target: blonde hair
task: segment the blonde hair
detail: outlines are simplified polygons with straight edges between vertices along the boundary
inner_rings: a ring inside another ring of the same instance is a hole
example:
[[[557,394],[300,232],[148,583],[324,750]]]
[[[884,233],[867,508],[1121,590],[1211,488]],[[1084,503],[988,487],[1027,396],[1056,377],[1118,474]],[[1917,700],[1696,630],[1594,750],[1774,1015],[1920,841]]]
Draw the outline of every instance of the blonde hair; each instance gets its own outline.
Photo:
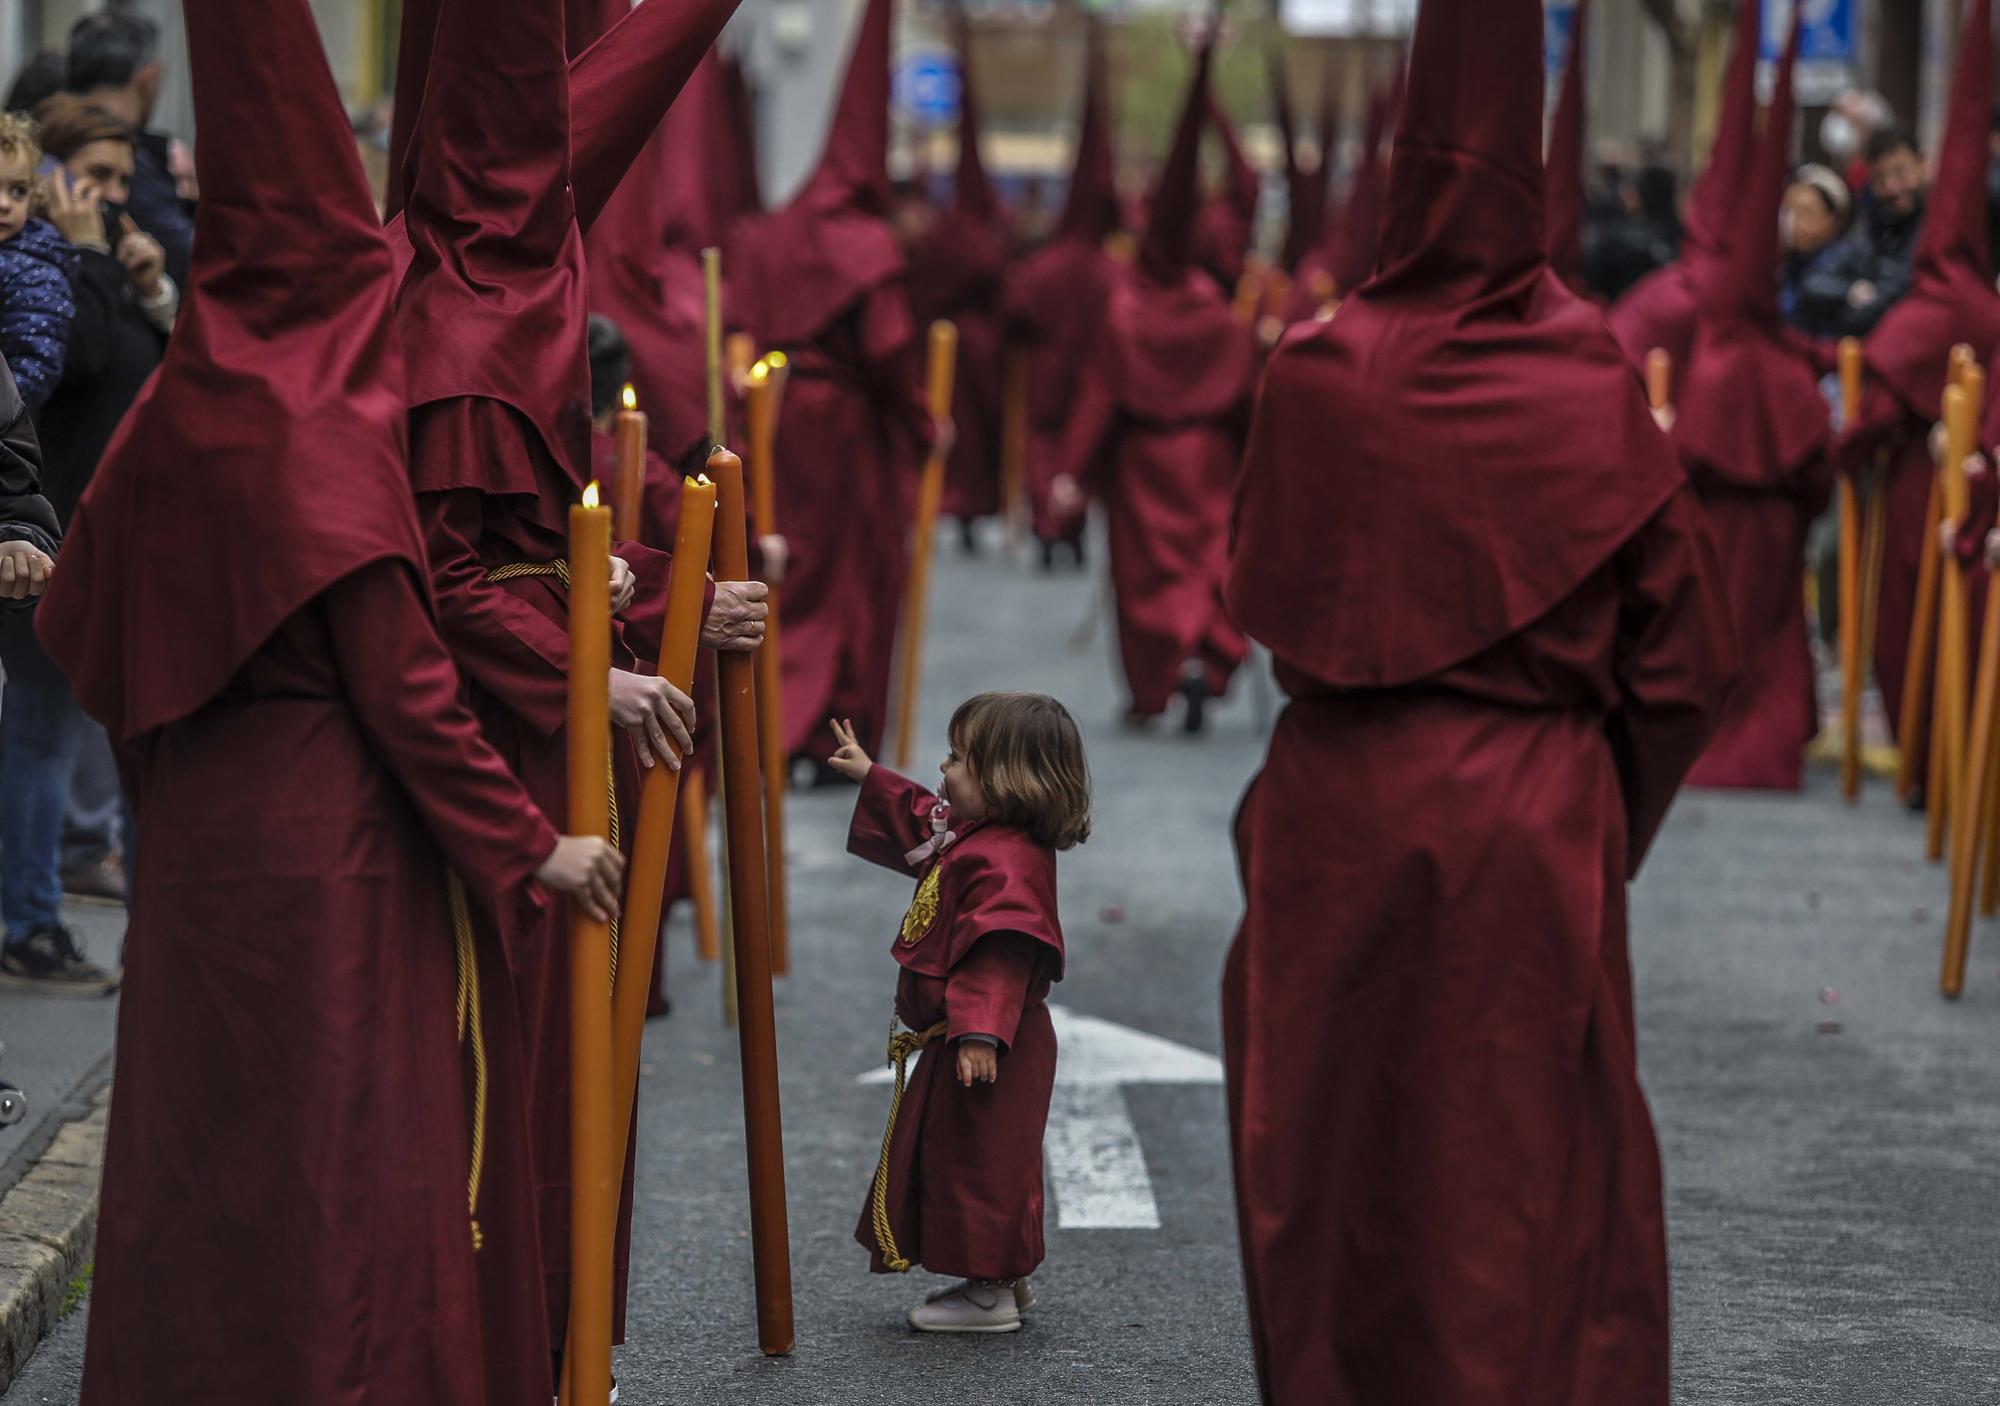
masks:
[[[35,123],[23,113],[0,113],[0,159],[18,158],[25,161],[30,181],[39,185],[39,167],[43,153],[35,138]]]
[[[1064,851],[1088,840],[1091,829],[1091,781],[1079,730],[1065,707],[1052,697],[1033,693],[1001,692],[978,695],[960,706],[949,725],[951,746],[972,772],[988,801],[990,817],[997,823],[1025,831],[1037,844]]]

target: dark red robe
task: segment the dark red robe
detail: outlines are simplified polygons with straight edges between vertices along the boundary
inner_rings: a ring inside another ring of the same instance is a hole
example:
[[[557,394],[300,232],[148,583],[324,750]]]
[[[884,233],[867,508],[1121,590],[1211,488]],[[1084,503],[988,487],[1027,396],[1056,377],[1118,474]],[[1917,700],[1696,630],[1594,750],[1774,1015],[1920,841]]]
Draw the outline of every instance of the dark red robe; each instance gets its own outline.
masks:
[[[460,874],[475,902],[506,913],[557,837],[478,733],[409,565],[383,562],[346,579],[290,619],[211,705],[132,744],[127,771],[140,845],[119,1034],[121,1059],[108,1148],[83,1402],[108,1406],[262,1400],[330,1403],[357,1390],[382,1403],[541,1406],[546,1368],[516,1376],[505,1344],[482,1340],[466,1189],[466,1080],[455,1025],[453,932],[445,895],[448,868]],[[489,1176],[480,1194],[481,1270],[532,1265],[533,1208]],[[504,1115],[488,1118],[488,1169],[512,1158]],[[488,1026],[488,1055],[504,1059],[509,1046]],[[505,1024],[488,988],[485,1013]]]
[[[1736,676],[1734,637],[1694,499],[1602,317],[1550,271],[1543,246],[1542,14],[1537,0],[1428,0],[1420,11],[1377,271],[1327,322],[1294,326],[1267,365],[1239,491],[1229,602],[1242,626],[1271,649],[1290,698],[1235,828],[1247,903],[1223,982],[1225,1066],[1249,1310],[1263,1397],[1272,1406],[1666,1406],[1669,1396],[1668,1284],[1658,1152],[1638,1079],[1624,892]]]
[[[1025,483],[1035,537],[1041,542],[1078,541],[1084,532],[1088,515],[1081,511],[1058,511],[1051,499],[1052,484],[1061,472],[1060,445],[1089,373],[1088,357],[1096,342],[1111,275],[1111,261],[1096,237],[1060,235],[1023,258],[1011,271],[1002,304],[1007,337],[1027,358],[1028,429]]]
[[[492,399],[460,399],[423,405],[411,415],[411,469],[439,612],[440,632],[467,681],[469,698],[490,742],[547,814],[567,814],[568,596],[554,576],[529,576],[497,583],[485,579],[496,567],[556,561],[567,554],[567,508],[575,489],[516,412]],[[519,921],[502,912],[488,949],[506,954],[525,1082],[518,1107],[529,1123],[529,1160],[525,1166],[493,1168],[496,1178],[537,1206],[548,1340],[560,1342],[567,1323],[569,1255],[569,979],[566,907],[559,905]],[[643,671],[641,659],[656,656],[663,621],[668,557],[638,543],[614,544],[639,577],[639,593],[614,632],[613,668]],[[615,1330],[622,1341],[633,1166],[628,1155],[619,1225]],[[637,785],[636,754],[622,741],[614,747],[621,814],[633,817]],[[489,1284],[496,1300],[514,1293],[511,1285]],[[524,1360],[537,1355],[533,1344],[522,1344]]]
[[[927,1047],[910,1076],[890,1151],[889,1216],[901,1254],[932,1272],[962,1278],[1010,1279],[1031,1274],[1044,1259],[1042,1143],[1054,1084],[1057,1048],[1045,996],[1064,973],[1065,954],[1057,907],[1055,854],[1010,827],[980,823],[964,826],[940,856],[912,862],[907,856],[931,839],[938,797],[878,764],[861,788],[849,838],[850,853],[898,872],[925,877],[938,870],[935,917],[917,933],[899,933],[892,952],[901,969],[895,1009],[905,1026],[920,1032],[943,1020],[947,1031]],[[991,1035],[1002,1053],[996,1082],[966,1087],[956,1079],[956,1046],[966,1035]],[[876,1273],[889,1273],[877,1244],[870,1192],[855,1232]]]

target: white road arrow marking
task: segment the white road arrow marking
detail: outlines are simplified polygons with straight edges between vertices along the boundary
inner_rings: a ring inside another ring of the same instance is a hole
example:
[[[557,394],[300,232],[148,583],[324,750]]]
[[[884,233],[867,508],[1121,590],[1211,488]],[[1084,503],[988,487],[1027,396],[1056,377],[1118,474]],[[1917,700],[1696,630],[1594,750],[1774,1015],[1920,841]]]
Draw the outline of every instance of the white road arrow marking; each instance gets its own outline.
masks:
[[[1122,1089],[1129,1084],[1218,1085],[1224,1080],[1220,1061],[1200,1051],[1108,1021],[1053,1006],[1049,1008],[1060,1050],[1045,1146],[1050,1186],[1055,1199],[1059,1226],[1065,1229],[1159,1229],[1160,1217],[1146,1161]],[[860,1077],[864,1085],[892,1084],[892,1071],[878,1068]]]

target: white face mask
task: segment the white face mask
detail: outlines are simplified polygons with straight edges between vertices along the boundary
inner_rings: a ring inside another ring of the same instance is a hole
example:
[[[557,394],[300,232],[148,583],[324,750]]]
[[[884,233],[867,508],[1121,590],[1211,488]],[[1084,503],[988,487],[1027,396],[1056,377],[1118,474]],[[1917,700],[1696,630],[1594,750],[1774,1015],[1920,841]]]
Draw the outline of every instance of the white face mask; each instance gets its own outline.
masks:
[[[1829,153],[1842,158],[1852,157],[1859,148],[1859,132],[1852,120],[1840,112],[1829,112],[1822,121],[1820,132],[1821,143]]]

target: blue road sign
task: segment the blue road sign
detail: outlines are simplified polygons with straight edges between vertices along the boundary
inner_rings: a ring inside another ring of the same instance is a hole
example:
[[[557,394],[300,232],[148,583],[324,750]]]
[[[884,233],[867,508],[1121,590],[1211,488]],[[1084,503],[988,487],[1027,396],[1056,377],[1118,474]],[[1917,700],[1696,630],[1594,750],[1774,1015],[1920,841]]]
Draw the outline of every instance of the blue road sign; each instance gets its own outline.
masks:
[[[894,80],[895,101],[909,117],[925,125],[938,126],[950,124],[958,118],[961,104],[961,73],[956,55],[948,51],[923,51],[907,57],[898,66]]]
[[[1552,83],[1566,64],[1570,44],[1575,31],[1576,0],[1553,0],[1544,6],[1545,35],[1545,70]]]
[[[1857,57],[1857,0],[1764,0],[1761,56],[1768,61],[1777,61],[1789,36],[1794,5],[1802,5],[1804,13],[1800,54],[1802,63],[1852,66]]]

